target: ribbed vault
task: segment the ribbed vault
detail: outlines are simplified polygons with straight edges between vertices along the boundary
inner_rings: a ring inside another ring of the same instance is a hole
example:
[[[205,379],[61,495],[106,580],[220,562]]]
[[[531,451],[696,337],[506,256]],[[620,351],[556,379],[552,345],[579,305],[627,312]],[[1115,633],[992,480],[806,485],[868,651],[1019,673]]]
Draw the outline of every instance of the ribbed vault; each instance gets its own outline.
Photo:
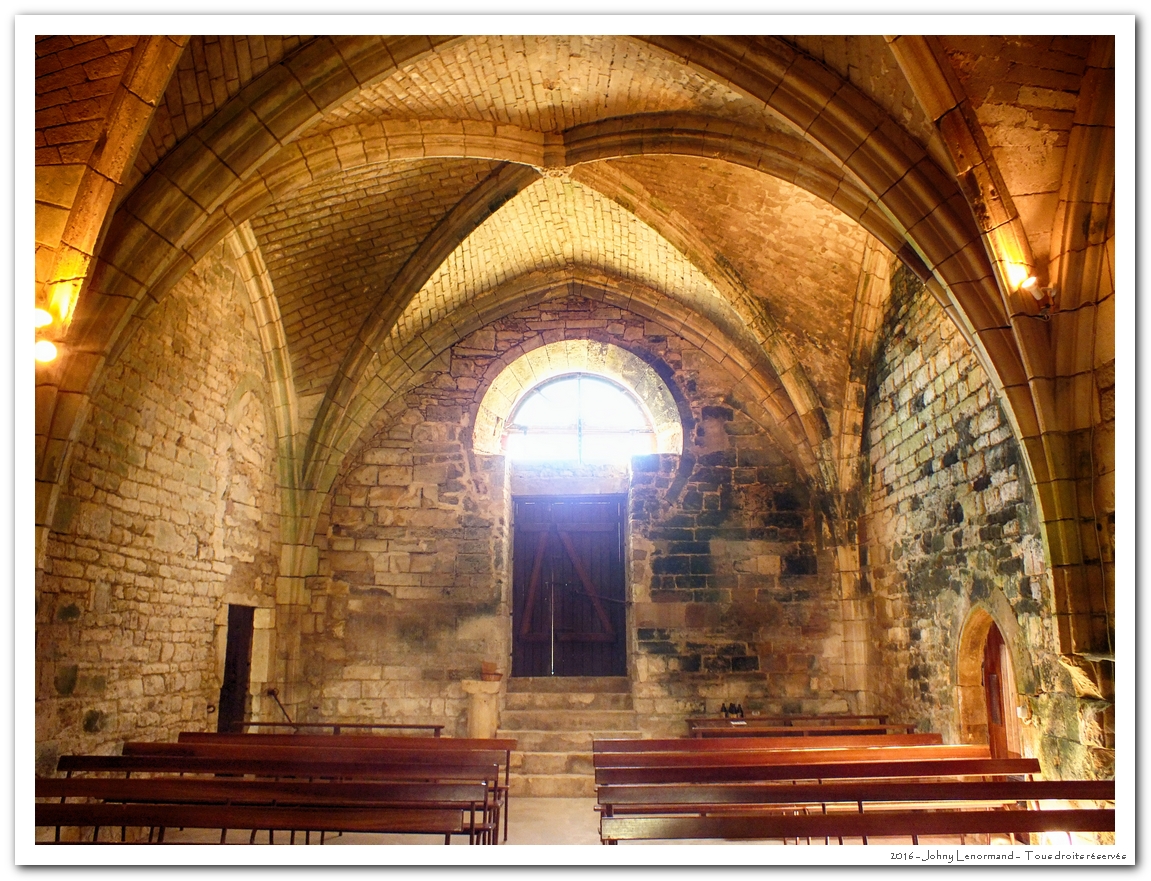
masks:
[[[899,109],[908,103],[905,91],[870,98],[867,71],[880,71],[888,61],[871,51],[862,68],[832,45],[809,46],[825,63],[780,37],[504,38],[339,36],[304,39],[261,73],[237,68],[233,86],[212,90],[213,113],[172,148],[158,147],[151,172],[123,199],[106,227],[101,254],[83,289],[68,334],[69,355],[50,382],[59,403],[42,421],[45,439],[37,473],[43,485],[37,522],[50,520],[57,481],[102,362],[116,353],[158,299],[238,224],[287,205],[303,187],[335,174],[333,198],[344,205],[359,188],[353,173],[344,192],[339,181],[354,169],[397,159],[508,160],[551,169],[577,161],[576,179],[587,181],[608,158],[706,153],[789,180],[835,205],[923,276],[978,351],[1006,397],[1041,495],[1056,478],[1044,376],[1050,373],[1050,342],[1033,328],[1026,307],[1002,288],[969,202],[920,124]],[[700,248],[689,260],[714,283],[761,345],[802,423],[806,449],[827,447],[831,435],[822,399],[842,384],[833,380],[815,386],[795,364],[794,345],[807,336],[798,324],[784,328],[756,292],[770,286],[749,264],[730,273],[731,255],[717,253],[691,231],[711,222],[685,199],[677,208],[656,200],[636,214],[655,229],[661,217],[675,220],[662,234],[683,254],[682,244]],[[285,334],[294,357],[305,351],[302,388],[324,401],[305,457],[330,472],[328,439],[353,407],[351,396],[366,357],[405,304],[401,297],[361,301],[372,339],[345,350],[338,365],[317,336]],[[320,279],[321,296],[334,292],[342,316],[331,331],[346,342],[360,313],[349,280]],[[426,257],[454,246],[441,224],[455,210],[478,226],[485,217],[444,197],[421,216],[445,244],[424,250]],[[377,261],[384,276],[397,264],[390,250]],[[605,195],[618,204],[627,204],[626,184]],[[525,182],[518,182],[489,205],[494,211]],[[289,277],[271,255],[269,275]],[[390,217],[382,199],[365,210]],[[640,168],[615,180],[645,178]],[[428,122],[453,131],[426,132]],[[832,461],[825,448],[814,460]],[[834,485],[834,468],[821,481]],[[410,256],[421,244],[405,242]]]
[[[444,46],[367,88],[328,114],[318,131],[347,123],[377,120],[448,119],[484,121],[539,132],[558,132],[599,119],[657,111],[688,111],[720,116],[762,128],[777,126],[761,104],[699,70],[692,69],[632,36],[478,36]]]

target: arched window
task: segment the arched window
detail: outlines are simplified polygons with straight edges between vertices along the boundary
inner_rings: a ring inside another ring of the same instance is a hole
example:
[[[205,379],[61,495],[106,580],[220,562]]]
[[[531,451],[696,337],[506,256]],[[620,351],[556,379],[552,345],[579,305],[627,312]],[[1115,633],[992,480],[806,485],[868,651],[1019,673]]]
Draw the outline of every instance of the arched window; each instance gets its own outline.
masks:
[[[506,455],[513,459],[588,462],[625,462],[633,456],[656,452],[656,436],[651,420],[637,399],[625,388],[603,377],[585,373],[574,373],[560,376],[541,383],[527,393],[516,407],[504,431],[503,445]]]

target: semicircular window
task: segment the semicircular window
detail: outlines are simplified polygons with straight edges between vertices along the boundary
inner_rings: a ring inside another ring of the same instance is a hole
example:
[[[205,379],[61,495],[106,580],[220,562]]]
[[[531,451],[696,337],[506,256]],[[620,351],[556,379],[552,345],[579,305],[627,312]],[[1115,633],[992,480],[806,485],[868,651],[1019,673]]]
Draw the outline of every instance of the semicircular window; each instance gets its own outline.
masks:
[[[509,458],[524,460],[556,460],[586,463],[624,463],[633,456],[655,452],[655,434],[650,419],[637,399],[625,388],[600,376],[578,373],[561,376],[542,383],[527,393],[517,406],[504,432],[504,449]]]

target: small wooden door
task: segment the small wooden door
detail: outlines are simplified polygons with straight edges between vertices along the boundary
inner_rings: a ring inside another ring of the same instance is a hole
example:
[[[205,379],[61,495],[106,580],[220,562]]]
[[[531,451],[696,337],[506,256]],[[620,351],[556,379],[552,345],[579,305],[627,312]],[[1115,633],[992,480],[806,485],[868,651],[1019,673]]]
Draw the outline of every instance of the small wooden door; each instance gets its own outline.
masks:
[[[987,713],[990,751],[993,758],[1005,758],[1009,757],[1006,712],[1008,708],[1004,699],[1004,672],[1003,667],[1005,646],[1000,632],[996,625],[992,624],[988,633],[984,651],[983,668],[983,683]]]
[[[626,676],[626,626],[623,551],[623,523],[626,495],[604,495],[573,497],[525,497],[514,500],[513,628],[512,676]]]
[[[245,721],[250,678],[254,607],[229,604],[227,638],[223,681],[220,693],[217,732],[240,731],[239,724]]]

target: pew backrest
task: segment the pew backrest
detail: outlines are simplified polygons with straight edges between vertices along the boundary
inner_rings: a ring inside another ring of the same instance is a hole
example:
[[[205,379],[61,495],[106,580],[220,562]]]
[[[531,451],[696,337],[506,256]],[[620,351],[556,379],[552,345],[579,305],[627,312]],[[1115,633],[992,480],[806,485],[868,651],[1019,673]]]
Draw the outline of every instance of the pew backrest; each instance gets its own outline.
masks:
[[[364,805],[337,805],[317,807],[266,805],[221,805],[117,803],[82,804],[41,802],[35,805],[35,825],[51,827],[73,826],[82,827],[134,827],[160,827],[159,843],[163,843],[163,829],[168,828],[222,829],[222,839],[227,829],[280,830],[334,832],[389,832],[444,835],[448,844],[452,834],[468,834],[470,841],[476,840],[477,831],[464,811],[455,809],[393,808]]]
[[[57,770],[62,773],[228,774],[270,778],[433,780],[487,780],[496,785],[501,777],[497,762],[447,760],[442,758],[427,764],[404,762],[334,760],[289,760],[265,758],[240,758],[172,755],[63,755],[58,758]]]
[[[719,752],[731,750],[807,749],[850,747],[855,748],[886,746],[943,745],[942,735],[937,733],[914,733],[906,734],[851,735],[847,736],[776,737],[766,736],[723,739],[699,738],[640,739],[622,739],[606,738],[593,740],[593,754],[660,752]]]
[[[989,758],[989,747],[981,744],[947,745],[930,744],[897,747],[878,746],[856,749],[844,748],[786,749],[781,748],[696,751],[680,751],[676,750],[609,753],[604,752],[592,753],[595,767],[671,767],[707,764],[754,765],[818,763],[832,761],[849,762],[931,759]]]
[[[849,803],[983,801],[1115,801],[1115,781],[1054,780],[1050,781],[1009,780],[987,781],[929,781],[913,780],[893,782],[855,780],[843,782],[778,784],[632,785],[606,785],[597,788],[597,801],[610,814],[629,809],[668,812],[732,806]]]
[[[93,798],[121,802],[212,803],[311,805],[351,803],[369,803],[382,805],[433,804],[441,807],[453,804],[464,806],[488,804],[491,788],[487,782],[434,783],[393,781],[358,782],[318,781],[273,781],[214,777],[208,778],[172,777],[162,778],[52,777],[35,779],[36,798]]]
[[[823,814],[682,817],[678,816],[624,817],[601,817],[601,841],[608,843],[624,840],[746,840],[821,837],[911,837],[915,844],[919,835],[1018,834],[1037,832],[1107,832],[1115,829],[1114,809],[1028,810],[987,811],[983,810],[946,809],[927,811],[830,812]]]
[[[245,734],[204,732],[181,732],[176,739],[178,743],[254,744],[297,746],[318,746],[334,748],[349,748],[358,747],[380,749],[495,749],[509,751],[517,749],[517,740],[510,738],[462,738],[353,734],[296,734],[278,733],[274,734],[256,733]]]
[[[672,784],[817,780],[1024,776],[1041,774],[1038,759],[997,759],[979,758],[890,760],[876,761],[832,761],[792,763],[748,764],[709,763],[702,756],[699,764],[682,766],[595,767],[596,784]]]
[[[350,747],[217,743],[126,742],[123,746],[123,756],[172,756],[181,757],[258,758],[288,762],[297,761],[321,761],[403,763],[424,765],[442,762],[452,764],[476,762],[502,764],[506,761],[506,750],[470,748],[438,749],[418,748],[414,749]]]
[[[914,723],[862,723],[846,725],[782,725],[761,724],[754,721],[731,720],[723,724],[690,725],[689,729],[692,736],[697,738],[761,736],[796,737],[836,735],[840,736],[863,735],[889,733],[913,733],[918,726]]]

